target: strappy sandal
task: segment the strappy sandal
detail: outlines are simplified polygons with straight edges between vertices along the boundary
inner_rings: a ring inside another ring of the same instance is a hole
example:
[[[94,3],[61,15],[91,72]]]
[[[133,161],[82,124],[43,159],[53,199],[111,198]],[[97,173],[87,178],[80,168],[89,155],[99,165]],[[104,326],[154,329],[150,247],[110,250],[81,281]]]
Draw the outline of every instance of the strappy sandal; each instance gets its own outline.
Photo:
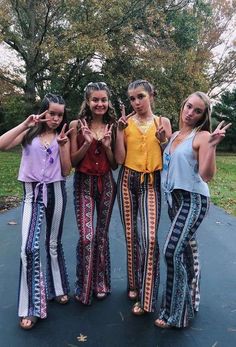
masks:
[[[163,320],[161,319],[156,319],[154,322],[154,324],[158,327],[163,329],[167,329],[171,328],[171,325],[170,325]]]
[[[106,298],[107,294],[103,292],[99,293],[98,294],[97,292],[96,297],[98,300],[102,300]]]
[[[138,302],[134,304],[132,308],[132,313],[137,316],[140,316],[145,314],[147,312],[141,307],[141,303],[139,302]]]
[[[138,296],[137,290],[129,290],[128,294],[128,298],[131,300],[136,300]]]
[[[25,330],[29,330],[33,328],[37,322],[38,321],[38,317],[34,316],[24,316],[26,317],[22,317],[21,316],[20,321],[19,323],[21,328]],[[23,320],[27,320],[30,321],[30,325],[25,325],[23,324]]]
[[[60,295],[55,297],[55,301],[62,305],[67,304],[69,301],[69,296],[65,294],[66,295]]]

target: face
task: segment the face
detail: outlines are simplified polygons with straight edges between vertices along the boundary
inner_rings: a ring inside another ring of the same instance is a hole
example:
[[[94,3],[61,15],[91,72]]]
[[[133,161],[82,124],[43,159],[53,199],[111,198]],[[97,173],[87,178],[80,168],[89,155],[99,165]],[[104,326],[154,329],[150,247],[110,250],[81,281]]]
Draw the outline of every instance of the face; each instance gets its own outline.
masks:
[[[182,111],[182,116],[181,114],[183,124],[185,124],[189,126],[194,127],[202,117],[204,113],[206,108],[205,104],[201,98],[196,95],[191,95],[185,104]]]
[[[88,105],[93,115],[102,116],[108,111],[109,101],[108,96],[106,91],[102,90],[98,91],[93,91],[90,96],[88,101]]]
[[[47,122],[47,126],[51,129],[52,129],[56,130],[63,120],[64,113],[65,109],[65,105],[60,104],[56,103],[50,103],[49,106],[48,110],[45,116],[45,117],[48,121]]]
[[[152,98],[146,90],[141,86],[140,86],[135,89],[128,90],[129,99],[132,107],[135,112],[139,114],[144,114],[150,111]]]

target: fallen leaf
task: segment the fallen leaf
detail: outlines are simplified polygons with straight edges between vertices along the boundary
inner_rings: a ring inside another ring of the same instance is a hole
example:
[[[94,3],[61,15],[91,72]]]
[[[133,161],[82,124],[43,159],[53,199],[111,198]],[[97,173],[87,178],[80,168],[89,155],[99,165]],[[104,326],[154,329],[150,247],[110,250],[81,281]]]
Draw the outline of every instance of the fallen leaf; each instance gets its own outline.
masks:
[[[17,225],[17,222],[15,221],[10,221],[9,220],[8,225]]]
[[[228,328],[227,330],[231,332],[236,332],[236,328]]]
[[[87,342],[87,336],[84,335],[80,333],[80,336],[77,337],[77,340],[80,342]]]

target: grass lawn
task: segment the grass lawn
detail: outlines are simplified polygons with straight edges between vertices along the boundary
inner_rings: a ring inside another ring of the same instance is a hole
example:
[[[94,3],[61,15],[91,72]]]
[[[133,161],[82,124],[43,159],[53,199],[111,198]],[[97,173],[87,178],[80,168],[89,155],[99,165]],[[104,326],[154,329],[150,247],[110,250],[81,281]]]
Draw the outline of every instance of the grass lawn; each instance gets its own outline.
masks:
[[[236,155],[222,154],[217,156],[217,172],[213,180],[209,183],[211,195],[211,199],[214,204],[225,209],[229,213],[236,216]]]
[[[214,204],[225,209],[229,213],[236,216],[236,155],[222,154],[217,156],[217,172],[215,178],[210,183],[211,199]],[[18,150],[5,152],[0,151],[0,160],[1,164],[0,177],[0,208],[7,196],[9,205],[13,200],[17,201],[22,195],[22,186],[17,180],[18,171],[20,162],[21,152],[20,147]]]

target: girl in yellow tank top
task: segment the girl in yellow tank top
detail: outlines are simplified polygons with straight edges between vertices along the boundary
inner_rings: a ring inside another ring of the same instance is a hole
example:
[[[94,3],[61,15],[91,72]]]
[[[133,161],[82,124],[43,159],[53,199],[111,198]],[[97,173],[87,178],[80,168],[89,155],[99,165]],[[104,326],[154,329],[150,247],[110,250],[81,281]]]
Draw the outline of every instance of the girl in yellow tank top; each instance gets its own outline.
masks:
[[[132,308],[133,314],[138,315],[154,311],[155,306],[158,293],[159,279],[159,251],[157,239],[157,232],[160,216],[161,199],[160,184],[160,171],[162,168],[162,156],[161,145],[167,142],[171,134],[171,125],[167,118],[154,116],[151,107],[155,93],[153,86],[147,80],[139,80],[130,84],[128,88],[128,95],[134,112],[126,117],[124,109],[122,111],[122,115],[118,122],[115,156],[117,163],[122,165],[119,174],[117,192],[121,218],[125,233],[127,249],[128,297],[136,302]],[[140,223],[138,223],[138,213],[140,217]]]

